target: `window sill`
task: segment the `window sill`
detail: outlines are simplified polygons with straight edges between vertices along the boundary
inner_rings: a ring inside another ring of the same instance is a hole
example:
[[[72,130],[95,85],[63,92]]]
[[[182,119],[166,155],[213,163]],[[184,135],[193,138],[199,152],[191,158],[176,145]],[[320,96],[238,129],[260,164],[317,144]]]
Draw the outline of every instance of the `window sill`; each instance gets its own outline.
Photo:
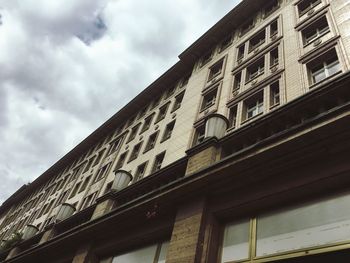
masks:
[[[162,143],[170,139],[172,137],[170,136],[165,138],[164,138],[159,142]]]
[[[204,108],[201,109],[200,112],[201,113],[207,110],[213,106],[215,105],[215,103],[210,105],[209,105]]]
[[[245,82],[245,85],[249,84],[251,82],[264,74],[264,72],[258,74],[257,75],[250,79]]]
[[[305,48],[309,46],[319,40],[324,36],[329,33],[330,33],[330,29],[329,29],[323,33],[316,38],[311,41],[307,43],[305,43],[303,44],[303,48]]]
[[[251,121],[255,120],[255,119],[264,114],[264,112],[262,112],[260,113],[241,122],[241,125],[243,125],[250,122]]]
[[[271,110],[280,106],[280,103],[277,103],[269,107],[270,111]]]
[[[251,53],[259,51],[260,50],[256,50],[267,42],[265,41],[264,41],[260,43],[255,46],[252,47],[248,49],[248,54],[252,54]]]

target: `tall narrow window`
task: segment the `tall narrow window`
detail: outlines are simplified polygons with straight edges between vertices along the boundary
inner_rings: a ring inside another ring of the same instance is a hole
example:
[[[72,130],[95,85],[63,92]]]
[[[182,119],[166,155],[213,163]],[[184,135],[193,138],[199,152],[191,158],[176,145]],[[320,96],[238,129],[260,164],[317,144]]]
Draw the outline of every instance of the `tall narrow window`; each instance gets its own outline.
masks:
[[[221,52],[227,48],[227,47],[231,45],[232,41],[232,36],[231,35],[227,36],[225,39],[224,38],[220,44],[219,48],[220,52]]]
[[[141,142],[137,144],[136,144],[133,149],[130,156],[129,161],[129,162],[137,158],[141,149],[142,142]]]
[[[180,108],[181,106],[182,100],[183,102],[184,92],[182,92],[182,93],[176,96],[175,99],[172,111],[173,112]]]
[[[153,121],[154,113],[152,114],[146,118],[145,119],[144,123],[140,132],[141,133],[149,129],[151,125],[152,119]]]
[[[135,138],[140,126],[140,123],[138,123],[138,124],[134,126],[131,130],[128,140],[129,143],[131,141]]]
[[[156,132],[151,135],[150,135],[145,148],[145,152],[149,151],[149,150],[153,149],[156,143],[157,138],[159,131]]]
[[[270,37],[273,37],[277,35],[278,33],[278,21],[276,20],[270,24]]]
[[[341,71],[341,67],[336,53],[335,49],[332,49],[332,50],[323,55],[319,57],[307,64],[307,67],[309,71],[311,82],[313,84],[315,84]]]
[[[209,72],[208,81],[210,81],[214,78],[221,74],[223,66],[223,64],[224,60],[222,59],[211,67],[210,66]]]
[[[98,153],[97,158],[96,158],[94,163],[93,166],[98,165],[101,160],[104,154],[105,150],[104,148],[103,150],[102,150]]]
[[[95,182],[101,179],[106,176],[107,172],[108,174],[108,168],[109,170],[110,163],[109,163],[105,165],[101,168],[99,170],[96,176]]]
[[[264,9],[264,17],[268,17],[271,14],[276,10],[278,9],[279,5],[279,0],[273,0],[268,3],[268,4]]]
[[[249,31],[254,27],[254,19],[252,19],[250,20],[244,24],[241,28],[241,36],[248,32]]]
[[[201,59],[200,65],[201,67],[205,65],[206,64],[211,60],[213,51],[211,49],[210,51],[203,55]]]
[[[237,48],[237,60],[239,60],[243,59],[245,51],[245,44],[242,45]]]
[[[180,81],[180,83],[179,87],[181,88],[185,87],[188,83],[189,80],[191,76],[191,73],[188,74],[184,76],[186,77],[182,77],[184,78]]]
[[[233,92],[235,96],[237,92],[238,93],[241,87],[242,83],[242,73],[241,72],[237,73],[234,77],[233,90]]]
[[[218,89],[216,88],[214,89],[203,96],[202,104],[201,105],[201,109],[202,111],[214,105],[216,101],[217,91]]]
[[[280,104],[280,90],[279,83],[278,81],[270,85],[270,107],[272,107],[276,106]]]
[[[195,132],[194,141],[194,145],[197,145],[204,141],[205,135],[205,126],[203,125],[201,126],[197,128],[196,128]]]
[[[138,166],[135,174],[134,181],[135,182],[143,178],[145,173],[146,169],[147,162],[144,163]]]
[[[156,123],[160,121],[165,118],[169,104],[168,102],[167,104],[166,104],[159,109],[158,115],[156,119]]]
[[[171,96],[175,93],[176,87],[175,85],[171,87],[166,91],[166,94],[165,99],[169,98]]]
[[[146,114],[148,106],[147,106],[143,108],[142,109],[139,114],[138,118],[140,118],[144,116]]]
[[[173,128],[174,130],[175,121],[175,120],[170,123],[168,123],[165,129],[163,136],[162,141],[164,141],[170,138],[172,134]]]
[[[270,53],[270,67],[271,67],[275,66],[279,64],[279,59],[278,48],[273,49]]]
[[[90,180],[91,176],[87,176],[89,177],[86,177],[81,187],[82,188],[80,188],[78,193],[83,192],[87,187]]]
[[[152,170],[152,173],[157,171],[161,169],[165,154],[165,151],[161,153],[156,156],[155,159]]]
[[[81,182],[80,182],[76,184],[71,193],[69,198],[71,198],[75,196],[81,184]]]
[[[91,157],[88,161],[87,165],[85,167],[83,172],[85,173],[86,172],[90,169],[93,163],[96,156],[92,156],[94,157]]]
[[[243,120],[248,120],[254,117],[263,113],[263,92],[259,92],[259,93],[244,101],[243,106],[244,104],[244,113]]]
[[[237,106],[235,106],[231,108],[229,114],[229,128],[236,128],[237,122]]]
[[[121,139],[122,138],[118,139],[112,142],[109,150],[108,154],[111,154],[117,151],[119,148],[121,144]]]
[[[129,152],[125,152],[121,154],[116,165],[115,170],[117,170],[121,168],[123,166],[126,159],[127,153]]]

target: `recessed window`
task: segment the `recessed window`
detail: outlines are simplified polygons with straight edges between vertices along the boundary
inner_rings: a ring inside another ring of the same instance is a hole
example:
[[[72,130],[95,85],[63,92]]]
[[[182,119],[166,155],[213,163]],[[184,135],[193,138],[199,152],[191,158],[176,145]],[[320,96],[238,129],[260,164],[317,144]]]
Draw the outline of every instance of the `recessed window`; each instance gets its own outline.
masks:
[[[249,52],[253,51],[254,50],[258,47],[264,43],[265,43],[266,34],[266,30],[265,29],[259,32],[259,33],[249,40]]]
[[[272,0],[274,1],[270,1],[268,5],[264,8],[264,17],[267,17],[268,16],[278,9],[279,5],[279,0]]]
[[[119,148],[121,144],[121,139],[122,138],[118,139],[111,143],[111,144],[108,154],[111,154],[117,151]]]
[[[233,106],[235,107],[230,108],[229,115],[229,128],[236,128],[237,122],[237,106]]]
[[[156,119],[156,123],[164,119],[166,115],[169,104],[168,102],[167,104],[166,104],[160,108],[159,109],[158,115]]]
[[[85,190],[90,180],[91,176],[89,176],[86,178],[85,179],[80,189],[79,188],[79,193]]]
[[[321,0],[303,0],[305,1],[301,1],[298,5],[299,16],[301,16],[303,15],[312,9],[316,6],[321,3]]]
[[[145,148],[145,152],[149,151],[149,150],[153,149],[156,143],[157,138],[159,131],[156,132],[151,135],[150,135]]]
[[[313,23],[309,26],[306,29],[302,30],[303,41],[304,45],[306,45],[310,43],[324,35],[329,32],[329,28],[327,20],[325,16]]]
[[[141,141],[140,143],[136,144],[133,149],[130,156],[129,161],[129,162],[137,158],[140,152],[142,143]]]
[[[136,118],[136,115],[133,116],[129,119],[127,127],[128,126],[129,126],[133,124]]]
[[[90,169],[93,163],[96,156],[92,156],[94,157],[91,157],[88,161],[87,165],[85,167],[83,172],[85,173],[86,172]]]
[[[152,169],[152,173],[153,173],[161,169],[165,154],[165,151],[161,153],[156,156],[155,159]]]
[[[143,108],[140,112],[138,117],[140,118],[144,116],[146,114],[148,106],[147,108],[147,106]]]
[[[136,136],[138,132],[140,125],[140,123],[138,124],[132,128],[128,139],[128,142],[132,141]]]
[[[159,104],[161,100],[162,96],[160,96],[156,97],[156,98],[153,102],[151,108],[152,109],[159,105]]]
[[[185,87],[188,83],[189,79],[191,75],[192,74],[189,74],[185,75],[185,77],[180,81],[180,85],[179,88],[181,88]]]
[[[76,184],[71,193],[69,198],[71,198],[75,196],[81,184],[81,182],[80,182]]]
[[[245,46],[245,44],[242,45],[237,48],[237,53],[238,51],[237,56],[237,60],[240,60],[244,58]]]
[[[203,125],[195,129],[194,143],[192,144],[197,145],[203,142],[205,137],[205,126]]]
[[[135,182],[143,178],[146,170],[147,162],[144,163],[138,166],[134,177],[134,181],[132,182]]]
[[[309,70],[310,80],[313,85],[314,84],[318,83],[327,78],[341,71],[341,67],[336,53],[335,49],[332,49],[332,50],[326,53],[307,64],[308,72]]]
[[[220,44],[219,48],[220,52],[224,50],[229,46],[231,45],[232,41],[232,36],[230,35],[226,37]]]
[[[206,54],[202,56],[200,65],[201,67],[205,65],[206,64],[211,60],[213,51],[211,49],[210,51],[206,53]]]
[[[166,94],[165,99],[169,98],[171,96],[175,93],[176,87],[175,85],[173,86],[166,91]]]
[[[146,118],[145,119],[144,123],[140,132],[141,133],[149,129],[151,125],[152,121],[154,117],[154,114],[151,115]]]
[[[277,35],[278,33],[278,21],[276,20],[270,24],[270,37],[273,37]]]
[[[240,89],[242,84],[242,73],[240,72],[238,73],[234,76],[233,91],[234,94],[238,92],[239,92]]]
[[[181,106],[182,101],[184,96],[184,92],[182,92],[182,93],[176,96],[175,99],[172,111],[173,112],[180,108]]]
[[[221,74],[223,66],[223,62],[225,61],[222,60],[218,62],[212,66],[209,70],[208,82],[209,81],[210,81],[217,76]]]
[[[270,53],[270,67],[271,67],[275,66],[279,64],[279,57],[278,48],[273,49]]]
[[[272,107],[276,106],[280,104],[280,90],[279,83],[278,81],[270,85],[270,107]]]
[[[103,178],[107,174],[110,164],[111,163],[108,163],[98,170],[95,181],[97,181]]]
[[[101,160],[104,154],[105,150],[104,148],[103,150],[102,150],[98,153],[97,158],[96,158],[94,163],[93,166],[97,165]]]
[[[243,104],[244,109],[243,112],[243,120],[245,121],[253,118],[263,113],[263,105],[264,107],[263,100],[263,92],[259,92],[259,93],[255,95],[250,98],[245,100]]]
[[[201,111],[202,111],[214,105],[215,105],[217,93],[217,88],[214,89],[203,96],[203,99],[201,107]]]
[[[264,68],[265,60],[263,56],[262,58],[261,58],[253,64],[247,67],[247,76],[246,80],[247,82],[255,78],[264,73]]]
[[[252,19],[250,20],[241,27],[241,36],[245,34],[253,28],[254,28],[254,19]]]
[[[175,120],[170,123],[168,123],[165,129],[163,136],[162,141],[164,141],[170,138],[172,134],[172,132],[174,128],[175,124]]]
[[[126,159],[127,153],[129,152],[125,152],[121,154],[116,165],[115,170],[117,170],[121,168],[123,166]]]

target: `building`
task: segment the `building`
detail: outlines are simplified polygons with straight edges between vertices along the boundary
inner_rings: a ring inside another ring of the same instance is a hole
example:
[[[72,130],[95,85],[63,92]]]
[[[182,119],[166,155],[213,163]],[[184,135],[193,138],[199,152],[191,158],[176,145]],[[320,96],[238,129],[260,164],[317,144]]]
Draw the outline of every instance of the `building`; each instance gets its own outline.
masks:
[[[350,63],[350,0],[244,0],[180,55],[177,63],[121,110],[33,182],[14,193],[0,208],[1,262],[43,262],[72,263],[201,262],[348,262],[350,258]]]

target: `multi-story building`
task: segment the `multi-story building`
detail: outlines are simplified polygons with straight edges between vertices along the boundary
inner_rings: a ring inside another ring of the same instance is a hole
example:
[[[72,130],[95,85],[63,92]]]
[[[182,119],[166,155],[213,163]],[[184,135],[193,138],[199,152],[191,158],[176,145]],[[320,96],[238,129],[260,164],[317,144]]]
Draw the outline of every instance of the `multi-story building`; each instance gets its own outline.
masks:
[[[23,186],[0,206],[0,237],[2,241],[0,256],[1,262],[114,262],[319,262],[348,262],[350,258],[350,71],[350,0],[244,0],[180,55],[176,64],[88,137],[29,185]]]

